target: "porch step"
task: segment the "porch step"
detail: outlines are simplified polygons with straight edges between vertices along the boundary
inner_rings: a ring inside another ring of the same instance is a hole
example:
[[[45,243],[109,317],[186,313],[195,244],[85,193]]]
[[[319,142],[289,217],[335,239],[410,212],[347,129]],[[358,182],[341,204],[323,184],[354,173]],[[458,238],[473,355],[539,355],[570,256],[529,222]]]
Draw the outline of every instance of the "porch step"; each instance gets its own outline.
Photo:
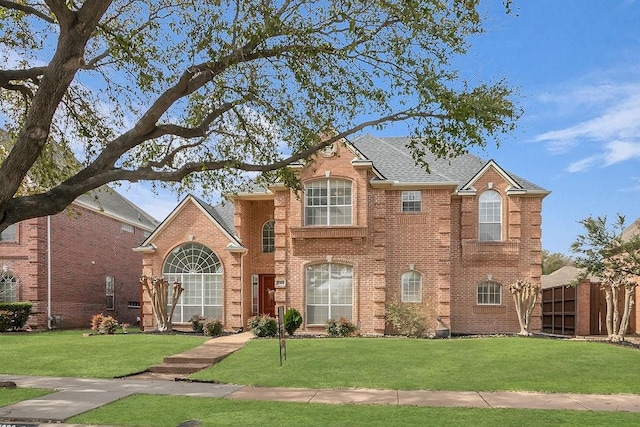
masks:
[[[201,370],[206,368],[210,366],[210,364],[195,363],[173,364],[164,364],[155,365],[148,368],[148,372],[156,373],[173,374],[190,374]]]

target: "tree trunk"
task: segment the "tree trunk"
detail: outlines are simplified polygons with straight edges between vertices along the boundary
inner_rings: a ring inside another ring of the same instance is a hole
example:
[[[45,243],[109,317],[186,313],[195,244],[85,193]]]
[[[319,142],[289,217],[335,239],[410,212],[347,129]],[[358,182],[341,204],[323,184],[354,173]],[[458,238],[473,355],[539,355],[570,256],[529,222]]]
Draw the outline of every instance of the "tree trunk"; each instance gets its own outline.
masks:
[[[624,310],[622,318],[620,324],[619,333],[620,341],[624,341],[629,325],[631,310],[634,304],[635,297],[635,293],[636,283],[629,283],[624,286],[625,295],[624,302]]]
[[[168,308],[168,297],[169,285],[167,279],[161,278],[143,276],[140,281],[150,298],[153,312],[157,325],[158,332],[167,332],[172,330],[172,318],[175,308],[183,290],[181,284],[176,281],[173,285],[172,304],[170,311]]]
[[[607,310],[606,313],[606,325],[608,337],[609,340],[613,340],[614,333],[612,321],[613,311],[612,293],[612,289],[610,285],[604,285],[605,297]]]

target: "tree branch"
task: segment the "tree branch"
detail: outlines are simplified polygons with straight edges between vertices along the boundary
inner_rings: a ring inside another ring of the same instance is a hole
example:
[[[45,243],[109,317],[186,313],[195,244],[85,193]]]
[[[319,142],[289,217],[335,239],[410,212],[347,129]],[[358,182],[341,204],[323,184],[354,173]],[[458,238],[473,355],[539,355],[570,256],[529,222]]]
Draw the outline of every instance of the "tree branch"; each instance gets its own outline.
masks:
[[[50,23],[55,24],[56,22],[52,17],[42,12],[34,7],[24,4],[17,3],[12,1],[4,0],[0,0],[0,7],[4,7],[8,9],[20,11],[27,14],[35,16],[45,21]]]

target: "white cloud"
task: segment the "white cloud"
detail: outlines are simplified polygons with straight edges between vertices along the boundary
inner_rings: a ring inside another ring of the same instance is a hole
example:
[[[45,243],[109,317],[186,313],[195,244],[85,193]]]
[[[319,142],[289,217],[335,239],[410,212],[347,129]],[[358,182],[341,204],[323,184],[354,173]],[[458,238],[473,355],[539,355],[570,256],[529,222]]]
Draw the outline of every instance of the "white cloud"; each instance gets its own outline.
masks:
[[[640,83],[602,83],[570,88],[554,95],[546,94],[538,100],[546,104],[551,104],[559,116],[563,116],[563,121],[572,121],[572,125],[543,132],[534,137],[533,141],[544,143],[547,150],[554,154],[565,154],[578,150],[585,155],[583,159],[571,162],[565,170],[569,172],[582,172],[597,166],[604,167],[632,159],[640,158]]]

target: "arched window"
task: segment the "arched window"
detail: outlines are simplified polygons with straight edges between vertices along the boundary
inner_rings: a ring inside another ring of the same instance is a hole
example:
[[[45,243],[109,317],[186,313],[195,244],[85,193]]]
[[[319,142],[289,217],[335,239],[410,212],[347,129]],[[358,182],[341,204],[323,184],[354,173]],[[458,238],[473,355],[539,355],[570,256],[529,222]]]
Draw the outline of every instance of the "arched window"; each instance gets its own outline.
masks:
[[[329,319],[337,320],[341,318],[352,319],[353,301],[353,270],[350,265],[328,263],[308,266],[306,270],[306,287],[307,293],[306,298],[307,302],[306,317],[307,324],[314,325],[323,324]]]
[[[206,246],[196,243],[187,243],[175,248],[168,256],[163,267],[163,275],[171,284],[176,280],[182,284],[184,290],[174,312],[173,321],[179,323],[188,322],[195,314],[222,320],[223,312],[223,269],[218,257]]]
[[[497,191],[489,190],[482,193],[479,198],[479,241],[498,241],[502,240],[502,229],[501,225],[502,219],[502,200],[500,195]]]
[[[338,225],[352,225],[352,185],[350,181],[339,179],[326,179],[324,180],[318,180],[307,183],[304,188],[305,198],[305,224],[309,226]]]
[[[0,302],[16,302],[17,298],[17,293],[19,282],[18,277],[8,270],[4,270],[0,275]]]
[[[491,281],[487,281],[482,283],[478,285],[477,290],[477,305],[501,305],[502,293],[502,287],[499,283]]]
[[[421,302],[422,298],[422,277],[420,273],[414,271],[410,271],[403,274],[401,279],[402,285],[401,302]]]
[[[275,221],[272,220],[267,222],[263,225],[262,232],[262,249],[263,253],[273,253],[275,250]]]

